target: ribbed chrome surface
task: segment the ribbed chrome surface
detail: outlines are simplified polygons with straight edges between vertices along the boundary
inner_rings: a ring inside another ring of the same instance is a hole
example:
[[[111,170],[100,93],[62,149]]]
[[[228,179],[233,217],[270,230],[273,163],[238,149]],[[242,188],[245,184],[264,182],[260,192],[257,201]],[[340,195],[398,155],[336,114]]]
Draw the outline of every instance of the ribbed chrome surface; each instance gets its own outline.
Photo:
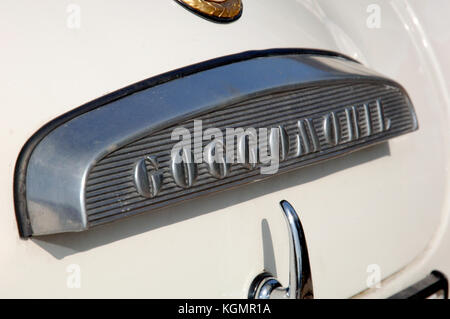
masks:
[[[354,150],[416,129],[416,123],[408,99],[400,89],[383,83],[358,81],[351,83],[337,83],[325,85],[305,87],[298,89],[262,95],[211,112],[195,118],[203,121],[203,130],[214,127],[222,129],[225,137],[225,128],[249,127],[260,128],[268,128],[283,125],[289,135],[290,145],[289,158],[280,164],[279,173],[344,154]],[[105,223],[123,217],[147,211],[212,192],[244,184],[248,182],[272,176],[261,175],[259,169],[249,170],[238,164],[234,165],[229,175],[223,179],[217,179],[208,173],[205,163],[198,164],[198,178],[192,187],[184,189],[175,184],[169,168],[170,154],[172,147],[178,141],[171,141],[171,132],[176,127],[181,126],[192,130],[194,118],[190,118],[174,126],[166,128],[131,143],[109,154],[95,164],[88,175],[85,198],[88,224],[92,226]],[[143,198],[137,191],[133,179],[133,167],[138,160],[149,155],[157,157],[164,177],[164,182],[160,193],[154,198]],[[347,142],[349,132],[345,115],[345,108],[353,106],[362,114],[363,104],[369,104],[371,129],[376,133],[384,123],[380,123],[376,106],[376,100],[381,102],[385,119],[390,119],[390,130],[367,136],[367,118],[359,116],[358,122],[361,138]],[[297,121],[304,118],[311,118],[320,143],[320,150],[297,158],[292,157],[296,150],[295,136],[298,132]],[[332,146],[325,140],[323,124],[323,116],[335,110],[341,126],[341,137],[338,145]],[[204,146],[210,142],[205,140]]]

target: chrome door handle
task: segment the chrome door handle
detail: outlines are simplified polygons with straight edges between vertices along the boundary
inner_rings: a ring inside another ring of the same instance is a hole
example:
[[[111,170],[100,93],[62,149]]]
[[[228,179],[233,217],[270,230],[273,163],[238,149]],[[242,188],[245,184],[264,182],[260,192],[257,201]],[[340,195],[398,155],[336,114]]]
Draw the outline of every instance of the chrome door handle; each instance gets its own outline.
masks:
[[[254,279],[250,287],[249,294],[250,299],[313,299],[313,287],[309,259],[304,232],[298,216],[296,212],[289,202],[283,200],[280,203],[286,221],[288,226],[290,252],[289,271],[289,286],[285,288],[281,284],[273,275],[267,272],[263,272]]]

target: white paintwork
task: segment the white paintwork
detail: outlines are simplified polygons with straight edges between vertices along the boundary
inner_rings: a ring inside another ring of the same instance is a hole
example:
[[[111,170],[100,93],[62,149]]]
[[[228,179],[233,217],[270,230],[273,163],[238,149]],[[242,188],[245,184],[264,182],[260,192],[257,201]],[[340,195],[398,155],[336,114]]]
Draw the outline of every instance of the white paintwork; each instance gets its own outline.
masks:
[[[2,144],[0,198],[0,297],[245,297],[251,280],[265,267],[276,273],[283,283],[287,282],[288,251],[285,225],[278,206],[279,200],[286,199],[300,212],[308,240],[316,298],[350,297],[367,289],[367,265],[380,264],[384,281],[381,288],[364,292],[360,297],[385,297],[423,277],[436,267],[450,275],[448,216],[449,119],[448,78],[449,64],[446,60],[449,50],[447,26],[440,26],[433,14],[444,15],[445,0],[433,5],[407,1],[278,1],[244,0],[245,10],[243,17],[233,24],[220,25],[198,18],[172,1],[56,1],[0,1],[0,99],[4,116],[0,118]],[[419,131],[393,140],[386,144],[263,182],[190,202],[151,214],[145,214],[83,233],[51,236],[26,241],[19,239],[14,215],[12,187],[13,171],[17,155],[25,141],[41,126],[55,117],[86,102],[137,81],[183,66],[232,53],[276,47],[304,47],[338,51],[356,58],[375,70],[400,82],[409,92],[415,106],[420,126]],[[77,3],[81,9],[81,29],[69,29],[66,25],[68,3]],[[369,4],[379,4],[381,11],[381,29],[369,29],[366,24]],[[81,270],[81,289],[67,289],[67,266],[78,264]]]

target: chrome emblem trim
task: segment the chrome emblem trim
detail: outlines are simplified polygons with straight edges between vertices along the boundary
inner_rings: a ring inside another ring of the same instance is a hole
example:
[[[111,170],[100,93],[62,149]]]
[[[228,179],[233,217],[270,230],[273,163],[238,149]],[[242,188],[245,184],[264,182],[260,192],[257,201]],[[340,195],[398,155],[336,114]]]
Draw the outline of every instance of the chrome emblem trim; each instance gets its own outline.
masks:
[[[205,18],[218,22],[231,22],[239,19],[242,14],[243,8],[242,0],[174,0],[184,7],[196,13]]]
[[[209,173],[214,177],[218,179],[222,179],[228,176],[231,169],[231,163],[227,163],[225,155],[226,153],[225,147],[222,142],[212,141],[205,149],[205,153],[207,154],[206,159],[206,163]],[[221,155],[217,159],[216,155],[219,150]]]
[[[262,175],[260,169],[266,167],[259,148],[260,132],[249,128],[270,128],[267,138],[269,153],[278,152],[279,163],[278,174],[346,154],[415,130],[418,126],[414,110],[407,94],[400,85],[371,71],[350,59],[326,52],[297,50],[296,49],[246,53],[207,62],[150,79],[91,103],[85,112],[73,113],[63,122],[58,118],[38,132],[23,149],[16,166],[15,187],[15,203],[21,235],[25,237],[64,232],[80,231],[115,220],[182,202],[185,200],[268,178],[272,175]],[[188,145],[180,144],[178,150],[170,135],[176,127],[183,127],[190,135],[197,122],[204,123],[204,129],[216,128],[223,132],[229,127],[242,129],[242,134],[236,137],[235,153],[240,163],[229,163],[224,156],[213,162],[218,150],[224,150],[228,144],[215,141],[199,140],[207,162],[196,162],[197,153]]]
[[[170,168],[171,168],[172,176],[174,180],[177,185],[183,188],[187,188],[191,187],[194,183],[198,175],[197,165],[194,160],[194,156],[190,149],[186,147],[182,147],[178,152],[172,152]]]
[[[144,197],[151,198],[157,196],[161,189],[163,181],[163,173],[159,170],[159,166],[158,159],[153,156],[147,156],[136,163],[134,171],[134,180],[137,190],[140,195]],[[149,176],[148,169],[149,165],[154,171]]]

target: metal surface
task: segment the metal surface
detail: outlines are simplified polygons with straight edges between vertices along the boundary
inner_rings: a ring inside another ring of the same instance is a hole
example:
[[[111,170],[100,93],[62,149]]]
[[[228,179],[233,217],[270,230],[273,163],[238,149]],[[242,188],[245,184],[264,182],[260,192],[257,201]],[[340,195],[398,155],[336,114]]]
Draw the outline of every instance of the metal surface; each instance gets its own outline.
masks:
[[[148,156],[140,160],[136,163],[134,171],[134,180],[137,192],[142,196],[150,198],[157,196],[161,189],[163,180],[163,173],[159,171],[159,164],[157,158],[152,156]],[[149,177],[148,170],[148,165],[156,172],[152,172]]]
[[[313,286],[309,258],[305,236],[302,225],[296,212],[289,202],[282,200],[280,204],[287,224],[289,240],[289,283],[288,287],[282,287],[281,283],[269,273],[264,272],[256,277],[252,283],[249,292],[249,299],[314,299]]]
[[[231,167],[231,163],[228,163],[225,156],[226,152],[225,147],[222,142],[214,140],[213,142],[209,143],[205,149],[206,156],[205,160],[209,174],[218,179],[222,179],[226,177],[230,172]],[[220,148],[221,155],[217,156],[217,149]]]
[[[64,28],[64,2],[53,0],[42,2],[5,0],[6,9],[1,11],[2,37],[9,44],[1,50],[2,71],[0,79],[5,116],[1,117],[2,153],[0,169],[2,180],[0,226],[3,241],[0,250],[2,298],[247,298],[249,281],[262,269],[268,269],[287,285],[288,249],[285,226],[277,208],[279,199],[284,198],[301,211],[301,219],[306,232],[314,281],[314,298],[347,298],[367,289],[367,265],[375,263],[381,266],[382,287],[371,289],[361,297],[386,298],[424,278],[435,268],[450,274],[448,214],[449,210],[449,105],[443,98],[450,82],[448,28],[449,1],[382,1],[322,1],[296,0],[276,1],[246,0],[243,17],[235,23],[227,25],[212,23],[193,15],[173,1],[116,2],[112,5],[100,6],[94,1],[77,1],[82,10],[81,30]],[[418,131],[344,157],[275,177],[267,183],[257,183],[97,228],[86,232],[47,236],[25,241],[19,240],[13,202],[13,170],[22,146],[44,124],[76,107],[131,83],[194,63],[238,52],[275,47],[297,47],[320,48],[344,53],[402,84],[412,99],[420,124]],[[262,254],[262,219],[268,220],[276,254],[272,257]],[[82,289],[67,289],[68,264],[81,264]],[[381,6],[381,29],[371,29],[366,26],[368,4]],[[24,2],[30,10],[23,10]]]
[[[177,186],[183,188],[187,188],[192,187],[198,176],[198,170],[196,165],[194,162],[194,156],[191,150],[183,146],[180,151],[172,155],[170,162],[170,167],[172,175],[173,180]]]
[[[171,150],[175,143],[171,139],[171,133],[178,125],[192,130],[192,119],[203,119],[204,128],[275,127],[281,146],[279,173],[342,155],[417,129],[417,123],[412,105],[403,89],[394,82],[377,75],[356,63],[342,58],[304,54],[263,57],[222,66],[188,76],[137,92],[80,116],[59,127],[45,137],[32,153],[27,170],[27,193],[28,213],[34,235],[85,230],[90,227],[199,196],[272,176],[261,174],[259,169],[248,170],[248,165],[237,165],[214,177],[216,169],[207,168],[205,163],[193,163],[194,153],[184,146],[175,156],[178,160],[170,159]],[[157,196],[150,198],[136,189],[136,174],[135,163],[151,155],[158,161],[163,183]],[[272,135],[270,147],[276,139]],[[356,123],[347,127],[344,123]],[[353,121],[348,117],[351,112]],[[288,146],[297,144],[297,148]]]
[[[241,16],[243,7],[242,0],[175,0],[184,6],[189,9],[207,18],[222,22],[229,22],[233,21],[237,19]]]

